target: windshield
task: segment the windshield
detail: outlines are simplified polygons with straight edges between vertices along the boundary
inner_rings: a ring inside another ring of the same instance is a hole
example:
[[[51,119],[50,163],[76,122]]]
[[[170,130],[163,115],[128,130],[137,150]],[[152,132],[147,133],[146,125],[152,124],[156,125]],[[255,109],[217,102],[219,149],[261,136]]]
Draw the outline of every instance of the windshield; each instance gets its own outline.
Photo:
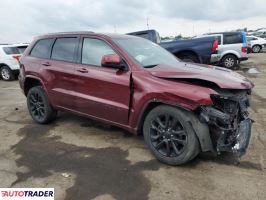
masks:
[[[177,58],[163,48],[158,45],[147,40],[142,38],[121,38],[113,40],[120,46],[137,62],[142,66],[145,68],[153,67],[159,65],[159,64],[170,65],[175,65],[179,62]]]

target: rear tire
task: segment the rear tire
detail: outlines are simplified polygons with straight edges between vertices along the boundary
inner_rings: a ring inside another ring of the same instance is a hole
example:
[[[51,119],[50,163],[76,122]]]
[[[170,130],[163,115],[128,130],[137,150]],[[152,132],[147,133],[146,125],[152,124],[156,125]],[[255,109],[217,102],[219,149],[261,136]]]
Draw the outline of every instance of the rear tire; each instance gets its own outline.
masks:
[[[27,95],[27,104],[29,112],[34,121],[40,124],[46,124],[54,120],[56,120],[55,119],[57,115],[57,111],[52,107],[44,90],[42,87],[43,86],[35,86],[30,89]]]
[[[252,52],[255,53],[259,53],[261,51],[261,47],[258,45],[254,45],[252,48]]]
[[[0,69],[0,74],[1,78],[5,81],[11,81],[15,79],[16,77],[12,71],[8,66],[2,66]]]
[[[167,164],[172,165],[180,165],[186,163],[191,160],[195,158],[198,154],[200,150],[199,142],[193,130],[187,121],[185,121],[186,117],[185,111],[167,105],[163,105],[157,107],[150,111],[150,112],[145,119],[143,129],[144,138],[146,143],[156,158],[160,161]]]
[[[222,60],[222,66],[226,68],[231,69],[236,68],[238,64],[238,60],[236,56],[232,55],[227,55],[223,57]]]

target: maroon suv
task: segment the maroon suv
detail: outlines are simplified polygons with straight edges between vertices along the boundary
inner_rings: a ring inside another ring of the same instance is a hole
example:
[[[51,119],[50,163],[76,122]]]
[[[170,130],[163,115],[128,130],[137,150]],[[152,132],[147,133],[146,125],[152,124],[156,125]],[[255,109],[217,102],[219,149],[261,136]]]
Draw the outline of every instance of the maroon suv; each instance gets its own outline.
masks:
[[[33,41],[20,60],[21,64],[19,80],[22,89],[27,97],[27,103],[30,115],[37,123],[44,124],[55,120],[58,110],[68,111],[121,127],[135,134],[142,133],[147,144],[156,158],[165,163],[173,165],[180,165],[196,157],[199,152],[211,151],[217,153],[224,151],[235,152],[239,156],[245,153],[250,137],[252,120],[248,117],[249,97],[253,85],[250,81],[238,74],[227,69],[212,66],[192,64],[181,62],[161,47],[145,39],[127,35],[109,34],[98,34],[90,32],[77,32],[73,33],[64,33],[50,34],[38,37]]]

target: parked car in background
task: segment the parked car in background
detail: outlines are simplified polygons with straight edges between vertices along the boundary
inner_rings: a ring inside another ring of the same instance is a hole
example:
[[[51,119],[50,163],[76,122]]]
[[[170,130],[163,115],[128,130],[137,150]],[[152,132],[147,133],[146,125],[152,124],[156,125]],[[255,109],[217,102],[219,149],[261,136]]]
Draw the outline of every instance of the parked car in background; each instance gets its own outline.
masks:
[[[262,38],[266,38],[266,29],[265,28],[261,28],[255,31],[250,35],[255,36]]]
[[[15,44],[9,45],[11,44],[7,44],[5,45],[0,45],[0,76],[3,80],[8,81],[14,80],[17,76],[19,73],[19,59],[25,50],[27,48],[28,44]]]
[[[266,34],[266,28],[262,28],[260,30],[259,28],[256,32],[256,35],[261,35]]]
[[[250,48],[251,52],[255,53],[259,53],[263,48],[266,48],[266,39],[261,38],[256,36],[247,36],[248,46]]]
[[[266,40],[266,31],[264,34],[258,35],[257,36],[261,38],[265,38]]]
[[[238,64],[242,61],[248,60],[247,49],[247,43],[246,34],[243,32],[222,32],[220,33],[210,33],[198,36],[196,37],[200,38],[203,37],[212,36],[216,37],[218,40],[218,52],[221,56],[221,57],[218,64],[226,68],[233,69],[238,66]]]
[[[196,39],[192,39],[178,40],[166,42],[161,42],[160,36],[158,32],[154,30],[146,30],[144,31],[140,31],[136,32],[128,33],[128,35],[132,35],[144,38],[158,44],[173,54],[178,58],[186,62],[193,62],[198,63],[209,64],[217,62],[220,58],[220,56],[217,52],[218,45],[218,41],[213,37],[200,38]]]
[[[158,160],[171,165],[178,165],[188,162],[197,156],[200,151],[218,153],[225,151],[232,152],[239,156],[244,154],[248,145],[251,133],[252,120],[248,117],[249,98],[253,85],[248,79],[230,70],[218,67],[191,63],[180,62],[177,58],[160,46],[142,38],[128,35],[114,34],[100,34],[88,32],[77,32],[73,33],[61,33],[44,35],[35,39],[23,55],[20,61],[21,65],[19,79],[19,83],[27,98],[28,109],[31,116],[37,123],[44,124],[56,119],[57,110],[65,110],[118,126],[136,134],[143,134],[148,147]]]

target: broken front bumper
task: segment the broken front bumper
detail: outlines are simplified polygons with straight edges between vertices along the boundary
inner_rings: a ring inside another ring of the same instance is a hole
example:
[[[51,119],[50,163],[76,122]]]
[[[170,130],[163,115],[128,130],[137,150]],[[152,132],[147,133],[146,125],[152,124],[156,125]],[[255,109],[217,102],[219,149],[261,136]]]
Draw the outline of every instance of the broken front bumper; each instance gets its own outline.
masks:
[[[209,127],[212,140],[215,148],[218,154],[224,151],[236,153],[238,156],[242,156],[245,153],[249,143],[251,135],[252,120],[248,117],[248,113],[247,109],[249,106],[249,101],[246,94],[232,97],[230,96],[222,97],[224,96],[219,96],[215,97],[214,102],[215,106],[201,106],[199,115],[200,121],[207,123]]]
[[[247,147],[248,147],[251,135],[252,120],[248,118],[248,119],[243,120],[239,125],[239,129],[237,130],[236,141],[235,145],[232,148],[233,152],[237,153],[239,156],[243,156],[241,155],[245,154]]]

